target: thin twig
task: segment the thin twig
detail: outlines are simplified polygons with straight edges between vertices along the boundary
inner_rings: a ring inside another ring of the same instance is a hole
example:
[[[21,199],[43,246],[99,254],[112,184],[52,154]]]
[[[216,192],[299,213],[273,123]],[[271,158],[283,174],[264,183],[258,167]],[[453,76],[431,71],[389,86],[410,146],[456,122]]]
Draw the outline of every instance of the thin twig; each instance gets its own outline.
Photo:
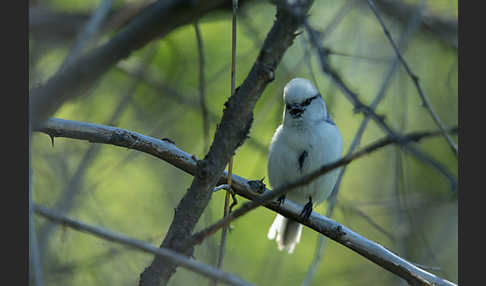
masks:
[[[384,31],[385,35],[390,42],[396,54],[410,77],[414,83],[419,95],[422,99],[423,105],[427,110],[437,125],[443,133],[444,138],[445,138],[455,155],[458,156],[458,149],[452,138],[444,131],[448,128],[441,122],[439,117],[432,107],[421,86],[419,82],[419,78],[416,74],[412,72],[409,66],[401,54],[397,46],[393,40],[390,33],[385,24],[372,0],[367,0],[369,6],[378,20],[380,24]]]
[[[232,3],[232,51],[231,74],[231,92],[230,96],[233,96],[235,92],[236,72],[236,14],[238,6],[238,0],[233,0]],[[220,244],[217,261],[217,268],[221,269],[223,262],[225,246],[226,244],[228,227],[226,225],[222,228]],[[225,196],[224,204],[223,219],[227,217],[230,211],[230,206],[229,202],[230,198],[230,192],[231,191],[227,190]],[[232,179],[233,156],[230,156],[228,164],[228,169],[227,184],[231,189]],[[214,279],[212,285],[216,286],[218,281]]]
[[[119,128],[87,123],[52,118],[47,121],[40,131],[53,136],[85,140],[97,143],[111,144],[141,151],[161,159],[190,174],[195,175],[197,170],[197,158],[181,150],[171,143]],[[407,280],[430,281],[440,281],[438,285],[454,285],[449,282],[419,269],[415,266],[387,250],[381,246],[357,234],[335,222],[314,212],[311,215],[310,220],[304,221],[298,217],[303,207],[287,199],[282,205],[275,201],[264,203],[265,207],[296,220],[348,247],[377,264]],[[233,174],[232,188],[236,193],[248,199],[262,202],[262,197],[257,195],[248,180]],[[417,132],[408,134],[407,138],[411,140],[418,140],[433,136],[441,135],[440,131],[435,132]],[[338,237],[334,236],[336,229],[341,229],[352,236]],[[383,146],[393,143],[393,139],[385,138],[376,143]],[[227,180],[225,173],[219,180],[220,184],[224,184]],[[275,194],[275,191],[264,190],[267,198],[269,193]],[[230,214],[227,218],[231,218],[239,209]],[[457,127],[450,131],[457,132]],[[374,145],[368,145],[368,150]]]
[[[243,285],[247,286],[252,285],[233,274],[226,273],[211,266],[202,263],[173,251],[169,249],[156,247],[147,242],[132,238],[128,236],[99,227],[93,226],[67,217],[48,208],[35,204],[34,207],[35,212],[52,221],[72,228],[80,231],[89,233],[95,236],[127,246],[135,248],[145,252],[161,256],[173,261],[186,268],[205,276],[212,278],[216,278],[221,281],[231,285]]]
[[[208,150],[210,142],[209,133],[209,128],[208,111],[206,103],[206,91],[205,68],[205,61],[203,41],[201,33],[200,28],[199,20],[197,20],[194,25],[195,32],[197,41],[199,60],[199,101],[202,115],[203,127],[204,144],[204,148],[203,152],[206,153]]]
[[[351,205],[346,206],[342,206],[341,204],[340,208],[345,211],[349,211],[356,214],[363,219],[375,229],[379,232],[386,236],[391,242],[395,241],[395,236],[386,230],[381,226],[372,218],[368,215],[359,209]]]

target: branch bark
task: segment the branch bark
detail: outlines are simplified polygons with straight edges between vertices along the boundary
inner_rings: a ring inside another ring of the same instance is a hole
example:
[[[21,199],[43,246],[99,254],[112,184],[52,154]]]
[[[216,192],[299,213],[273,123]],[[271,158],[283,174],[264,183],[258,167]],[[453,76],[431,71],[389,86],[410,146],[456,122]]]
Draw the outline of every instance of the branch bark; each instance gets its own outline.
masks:
[[[376,242],[371,241],[336,222],[315,212],[312,213],[309,221],[302,221],[300,214],[303,207],[287,199],[281,206],[275,200],[264,202],[263,206],[295,220],[325,235],[349,248],[375,263],[406,280],[413,285],[455,285],[421,269],[388,250]],[[182,170],[192,175],[197,175],[197,158],[181,150],[169,142],[119,128],[75,121],[51,118],[46,123],[39,131],[43,132],[51,136],[87,140],[91,142],[109,144],[141,151],[161,159]],[[261,201],[261,197],[257,192],[250,181],[237,175],[232,175],[232,189],[239,195],[251,200]],[[441,135],[441,131],[436,132],[417,132],[403,136],[409,140],[420,140],[428,137]],[[390,138],[385,138],[372,145],[385,146],[395,142]],[[224,184],[227,180],[225,171],[218,179],[218,184]],[[266,188],[264,194],[274,193]],[[457,132],[457,127],[451,131]],[[370,149],[369,146],[363,149]]]

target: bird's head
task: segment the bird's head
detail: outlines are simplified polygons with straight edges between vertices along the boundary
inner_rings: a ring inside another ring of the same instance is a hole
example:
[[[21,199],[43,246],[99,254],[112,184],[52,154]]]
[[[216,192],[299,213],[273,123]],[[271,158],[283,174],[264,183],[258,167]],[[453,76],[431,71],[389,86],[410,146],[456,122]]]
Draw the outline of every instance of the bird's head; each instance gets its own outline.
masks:
[[[283,96],[285,105],[284,116],[284,124],[292,122],[291,124],[298,122],[311,122],[319,120],[323,120],[328,117],[326,105],[321,95],[317,89],[309,80],[302,78],[294,78],[285,85]]]

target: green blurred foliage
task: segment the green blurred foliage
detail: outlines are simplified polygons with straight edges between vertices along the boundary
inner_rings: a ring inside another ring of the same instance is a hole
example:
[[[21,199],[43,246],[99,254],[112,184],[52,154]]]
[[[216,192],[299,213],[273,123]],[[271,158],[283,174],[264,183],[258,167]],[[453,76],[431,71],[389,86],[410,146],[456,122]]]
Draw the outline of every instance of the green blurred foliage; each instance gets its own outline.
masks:
[[[394,147],[387,147],[350,164],[344,177],[333,219],[415,263],[441,268],[430,271],[456,283],[458,274],[457,200],[452,198],[447,180],[437,172]],[[187,25],[134,53],[101,78],[88,94],[64,104],[54,117],[104,124],[109,120],[124,94],[136,81],[137,87],[116,126],[156,137],[173,139],[178,147],[201,158],[205,155],[201,111],[198,106],[198,54],[194,26]],[[190,184],[193,177],[156,158],[128,149],[103,144],[83,171],[79,190],[68,213],[71,217],[159,245],[163,239],[173,217],[174,209]],[[312,50],[309,67],[303,57],[309,45],[303,33],[296,38],[256,106],[249,140],[237,150],[234,161],[234,173],[250,179],[266,177],[266,149],[282,115],[282,89],[287,81],[295,77],[311,78],[313,73],[335,121],[343,134],[345,151],[349,147],[364,115],[354,113],[352,105],[321,72],[316,55]],[[138,283],[139,275],[152,260],[151,256],[63,227],[56,227],[41,250],[46,285],[133,285]],[[258,285],[298,285],[302,283],[313,257],[319,234],[304,227],[302,239],[292,256],[278,251],[275,242],[267,240],[266,235],[275,213],[259,207],[233,223],[228,238],[223,269]],[[330,55],[331,63],[365,103],[370,103],[379,89],[394,53],[375,17],[365,6],[358,6],[347,14],[323,43],[327,47],[353,56]],[[448,126],[458,125],[458,71],[457,51],[419,31],[411,37],[405,57],[441,119]],[[52,148],[48,135],[35,133],[32,146],[35,202],[55,208],[92,143],[58,138]],[[231,34],[231,15],[219,13],[202,18],[200,26],[204,43],[207,105],[212,117],[210,124],[211,141],[230,90]],[[312,285],[395,285],[403,281],[340,244],[329,240]],[[386,97],[377,109],[394,128],[403,132],[438,129],[422,105],[417,91],[404,69],[400,68],[387,91]],[[243,7],[238,20],[236,85],[243,83],[274,20],[275,7],[268,3],[251,2]],[[30,68],[30,87],[42,84],[58,69],[73,41],[40,49],[45,43],[38,39],[29,41]],[[457,175],[457,160],[442,137],[422,141],[417,145]],[[344,4],[340,1],[315,1],[310,16],[311,23],[321,31]],[[125,71],[137,69],[152,48],[155,52],[148,66],[143,67],[147,76],[176,90],[178,95],[167,93],[142,80],[137,81]],[[56,11],[91,12],[101,1],[52,1],[43,3]],[[223,210],[224,193],[214,194],[198,225],[198,230],[220,218]],[[196,259],[215,265],[220,234],[215,234],[196,249]],[[447,17],[457,17],[457,1],[426,1],[429,11]],[[192,285],[207,279],[179,267],[169,285]],[[374,123],[370,122],[361,142],[363,146],[385,135]],[[388,18],[384,20],[397,40],[404,26]],[[397,154],[401,154],[403,177],[397,176]],[[50,223],[36,216],[36,229],[41,229]],[[389,237],[372,225],[362,212],[393,237]],[[137,1],[115,1],[115,8]],[[381,61],[364,59],[359,56],[380,57]],[[327,203],[315,209],[325,214]],[[108,40],[112,33],[102,36],[101,42]]]

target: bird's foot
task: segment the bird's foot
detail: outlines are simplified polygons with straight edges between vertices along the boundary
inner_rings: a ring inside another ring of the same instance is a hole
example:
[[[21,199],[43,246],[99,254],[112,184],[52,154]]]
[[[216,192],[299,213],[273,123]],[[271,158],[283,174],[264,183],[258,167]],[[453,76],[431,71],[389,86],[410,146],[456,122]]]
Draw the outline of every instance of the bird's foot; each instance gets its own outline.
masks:
[[[285,201],[286,196],[284,195],[282,195],[282,196],[277,199],[277,200],[279,204],[280,207]]]
[[[309,201],[308,202],[304,207],[301,212],[299,216],[303,218],[304,220],[308,220],[313,210],[313,206],[312,199],[313,198],[309,197]]]

